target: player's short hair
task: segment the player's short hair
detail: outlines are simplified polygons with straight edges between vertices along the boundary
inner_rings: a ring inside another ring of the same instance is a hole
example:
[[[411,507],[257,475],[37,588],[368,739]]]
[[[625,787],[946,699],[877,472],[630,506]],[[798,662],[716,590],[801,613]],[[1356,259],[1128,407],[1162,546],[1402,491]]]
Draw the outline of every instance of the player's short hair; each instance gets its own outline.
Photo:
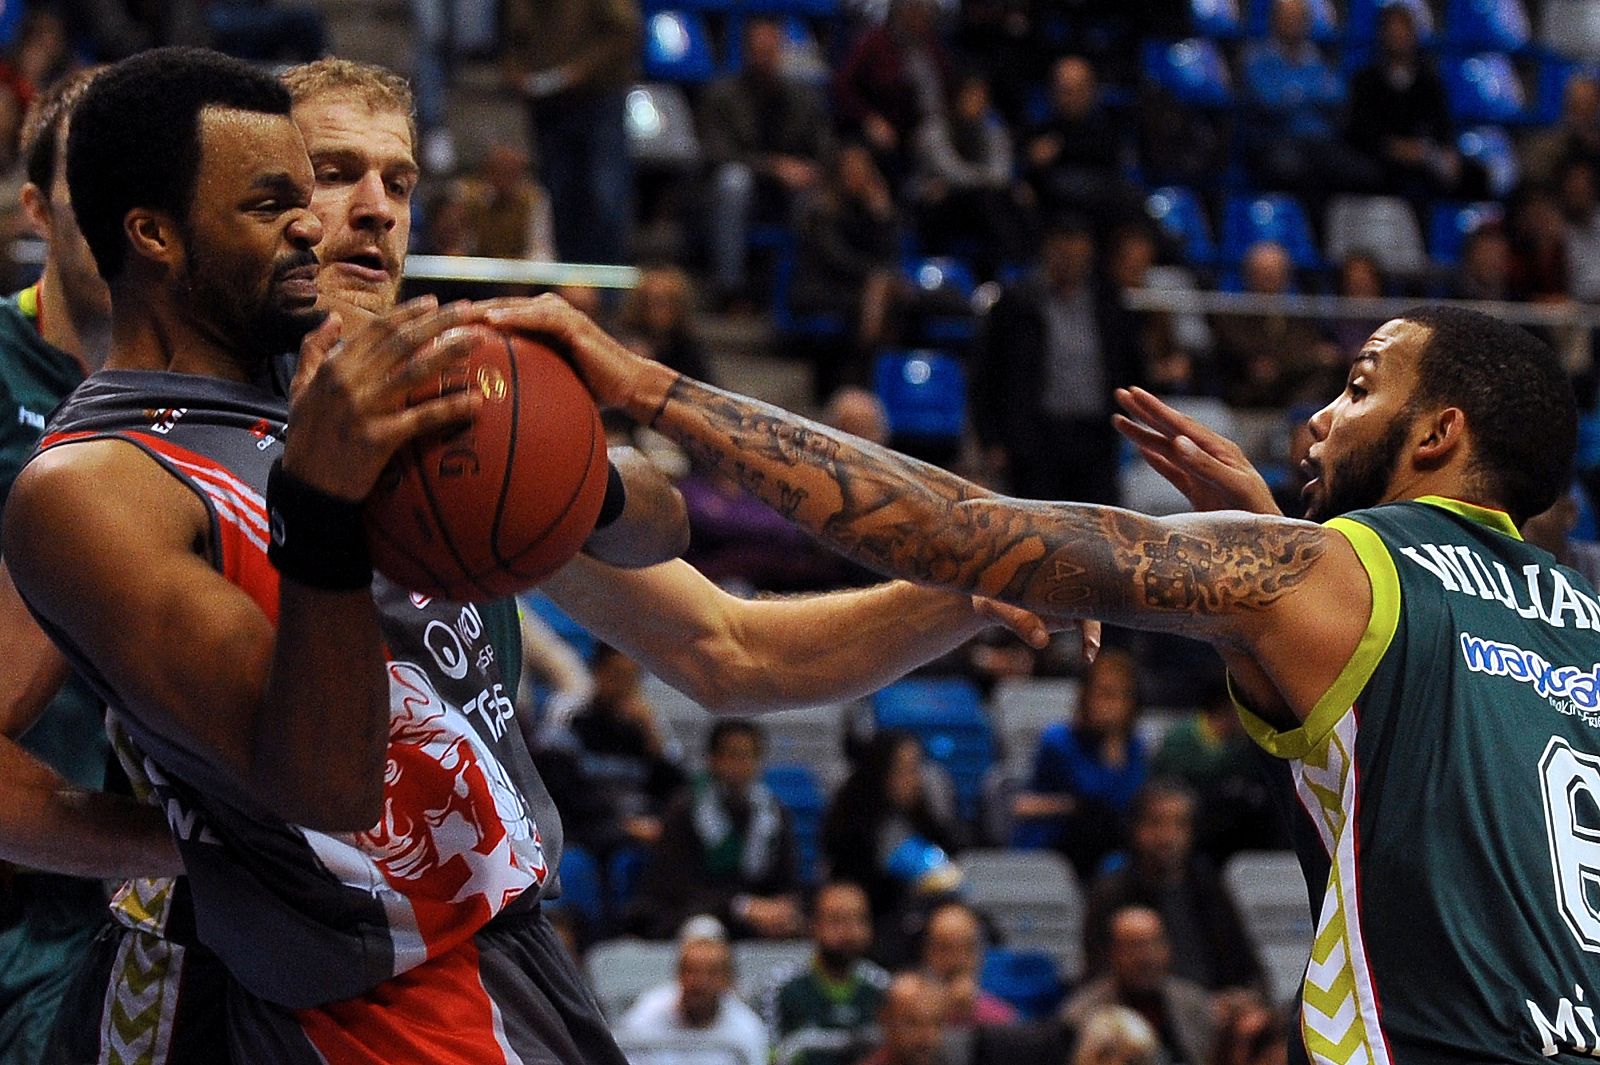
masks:
[[[53,192],[58,154],[63,145],[61,134],[70,117],[94,80],[105,68],[101,66],[84,69],[60,78],[35,97],[25,116],[20,135],[20,147],[27,179],[48,197]]]
[[[406,117],[414,151],[417,139],[415,101],[410,84],[405,78],[381,66],[335,57],[326,57],[288,68],[279,77],[297,105],[328,93],[353,96],[361,100],[371,111],[395,111]]]
[[[104,279],[111,283],[122,273],[128,251],[123,221],[134,207],[157,209],[185,219],[194,193],[200,161],[200,115],[205,108],[218,107],[288,117],[291,103],[288,91],[276,78],[242,61],[205,49],[174,47],[144,51],[109,68],[93,80],[74,111],[69,128],[67,174],[76,218]]]
[[[1411,309],[1400,318],[1431,330],[1418,358],[1418,383],[1407,406],[1412,413],[1443,406],[1456,406],[1464,412],[1474,443],[1473,463],[1489,496],[1501,505],[1516,524],[1550,507],[1570,484],[1577,443],[1577,412],[1573,389],[1555,351],[1523,328],[1474,310],[1433,305]]]
[[[765,752],[765,736],[763,730],[754,722],[745,718],[719,718],[714,725],[707,736],[706,749],[707,754],[715,754],[727,736],[746,735],[752,738],[755,743],[758,755]]]

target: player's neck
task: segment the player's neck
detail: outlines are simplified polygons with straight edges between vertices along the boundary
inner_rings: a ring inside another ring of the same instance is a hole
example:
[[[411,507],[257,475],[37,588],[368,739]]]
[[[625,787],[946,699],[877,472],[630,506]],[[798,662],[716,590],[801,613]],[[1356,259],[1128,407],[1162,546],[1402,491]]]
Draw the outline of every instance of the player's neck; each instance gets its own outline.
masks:
[[[150,290],[119,292],[114,290],[111,349],[105,364],[107,369],[156,370],[241,381],[252,380],[243,356],[224,344],[221,337],[194,315],[182,313],[169,302],[164,293]]]
[[[54,261],[48,258],[38,286],[39,315],[37,320],[42,340],[77,360],[86,375],[92,373],[105,363],[111,343],[111,322],[94,315],[88,320],[80,320],[72,314],[73,307]]]

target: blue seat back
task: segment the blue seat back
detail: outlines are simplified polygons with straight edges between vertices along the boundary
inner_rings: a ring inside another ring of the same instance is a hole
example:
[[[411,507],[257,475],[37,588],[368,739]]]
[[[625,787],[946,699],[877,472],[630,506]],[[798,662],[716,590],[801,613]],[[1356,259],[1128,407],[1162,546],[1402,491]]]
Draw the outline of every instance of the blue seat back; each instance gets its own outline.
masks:
[[[1193,190],[1178,186],[1168,186],[1153,189],[1145,200],[1145,212],[1173,240],[1181,247],[1186,262],[1198,266],[1209,266],[1217,261],[1217,250],[1210,225],[1198,196]]]
[[[1181,103],[1199,107],[1225,107],[1233,101],[1232,79],[1223,55],[1215,42],[1204,38],[1191,38],[1176,42],[1146,42],[1143,48],[1143,69],[1149,79],[1169,92]]]
[[[1440,265],[1453,265],[1459,261],[1463,245],[1467,237],[1482,225],[1502,222],[1504,218],[1504,207],[1496,201],[1464,204],[1439,203],[1433,206],[1430,222],[1429,243],[1430,258]]]
[[[1447,46],[1461,50],[1481,50],[1516,51],[1527,47],[1532,39],[1532,29],[1527,11],[1521,0],[1449,0],[1444,21],[1444,39]]]
[[[646,18],[645,29],[644,72],[649,79],[692,84],[709,80],[716,72],[710,32],[702,12],[678,9],[658,11]]]
[[[1499,52],[1483,52],[1464,56],[1446,58],[1442,65],[1449,105],[1454,116],[1463,123],[1516,123],[1527,118],[1527,98],[1521,79],[1509,56]]]
[[[959,438],[965,430],[967,414],[967,386],[965,370],[956,359],[944,353],[926,350],[884,353],[877,358],[874,369],[875,391],[884,405],[892,435],[925,438]]]
[[[1054,957],[1043,951],[991,946],[986,953],[979,980],[981,987],[1011,1004],[1025,1019],[1036,1020],[1050,1016],[1063,997],[1064,987]]]
[[[1191,23],[1197,35],[1215,39],[1232,39],[1241,36],[1244,31],[1244,21],[1241,15],[1240,0],[1190,0]]]
[[[1225,263],[1239,264],[1250,246],[1261,241],[1275,241],[1286,249],[1296,267],[1302,269],[1321,269],[1325,262],[1315,239],[1306,210],[1298,200],[1288,194],[1264,194],[1253,196],[1232,196],[1225,205],[1222,256]]]
[[[602,927],[606,912],[599,862],[585,847],[570,844],[564,847],[559,871],[562,890],[559,903],[571,907],[580,914],[592,932]]]
[[[965,678],[911,678],[888,685],[872,697],[874,720],[878,727],[905,729],[919,736],[927,756],[944,768],[951,778],[962,815],[970,820],[975,818],[981,797],[984,777],[994,761],[994,739],[977,687]]]
[[[821,825],[826,809],[827,799],[815,774],[809,766],[795,763],[769,765],[764,774],[764,782],[790,815],[803,879],[808,883],[815,883],[819,869]]]

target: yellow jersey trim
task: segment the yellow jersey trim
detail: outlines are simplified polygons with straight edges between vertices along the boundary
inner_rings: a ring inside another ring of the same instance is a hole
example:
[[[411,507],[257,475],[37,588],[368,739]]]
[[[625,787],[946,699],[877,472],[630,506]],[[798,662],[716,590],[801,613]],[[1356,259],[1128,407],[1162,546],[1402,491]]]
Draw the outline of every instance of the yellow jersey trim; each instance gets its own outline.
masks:
[[[1342,517],[1332,519],[1323,526],[1341,534],[1349,541],[1368,576],[1372,594],[1372,609],[1365,631],[1347,663],[1300,727],[1282,732],[1250,711],[1239,699],[1229,678],[1229,690],[1247,734],[1263,749],[1278,758],[1299,760],[1318,750],[1364,688],[1390,646],[1400,617],[1401,593],[1397,571],[1388,549],[1372,529],[1354,520]]]
[[[1447,497],[1429,495],[1416,498],[1416,502],[1432,505],[1463,517],[1520,541],[1524,539],[1508,514],[1503,511],[1483,507]]]

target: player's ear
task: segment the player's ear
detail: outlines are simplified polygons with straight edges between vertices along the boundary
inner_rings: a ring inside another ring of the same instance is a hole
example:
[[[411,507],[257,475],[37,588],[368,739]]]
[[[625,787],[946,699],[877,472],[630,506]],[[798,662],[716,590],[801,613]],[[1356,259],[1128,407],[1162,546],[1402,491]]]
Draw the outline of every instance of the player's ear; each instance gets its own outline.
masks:
[[[48,243],[50,239],[51,208],[48,196],[40,187],[31,181],[24,184],[20,193],[20,201],[25,219],[30,230],[38,237]]]
[[[1429,415],[1423,423],[1424,433],[1416,445],[1415,452],[1419,465],[1434,467],[1443,465],[1461,448],[1465,446],[1467,425],[1465,413],[1459,407],[1447,406]]]
[[[184,263],[185,251],[181,234],[175,220],[164,211],[135,207],[124,216],[124,232],[129,242],[132,253],[150,261],[163,264],[171,268],[180,268]]]

